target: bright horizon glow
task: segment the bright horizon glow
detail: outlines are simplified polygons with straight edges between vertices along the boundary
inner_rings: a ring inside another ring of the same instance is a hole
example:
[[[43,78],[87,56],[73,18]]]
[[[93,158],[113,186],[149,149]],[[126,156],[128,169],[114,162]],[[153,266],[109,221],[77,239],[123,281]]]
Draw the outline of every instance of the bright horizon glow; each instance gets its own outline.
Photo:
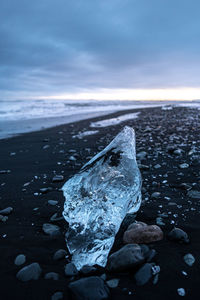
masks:
[[[78,100],[135,100],[153,100],[157,101],[168,100],[177,100],[181,101],[188,100],[188,101],[200,99],[200,88],[168,88],[164,89],[102,89],[90,91],[83,92],[71,93],[62,94],[51,96],[43,96],[38,98],[43,99],[60,99],[65,100],[63,99]]]

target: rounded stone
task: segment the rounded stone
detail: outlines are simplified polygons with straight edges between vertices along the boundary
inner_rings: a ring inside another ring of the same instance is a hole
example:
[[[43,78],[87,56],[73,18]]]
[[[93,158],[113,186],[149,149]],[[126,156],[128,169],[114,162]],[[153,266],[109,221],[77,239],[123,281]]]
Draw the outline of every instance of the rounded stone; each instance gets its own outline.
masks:
[[[123,236],[123,242],[126,244],[133,244],[131,243],[139,244],[143,244],[150,243],[162,240],[163,238],[163,232],[159,226],[155,225],[148,225],[144,226],[144,224],[138,224],[137,227],[132,227],[132,229],[125,231],[124,235]]]
[[[15,258],[14,264],[15,262],[15,265],[19,266],[25,263],[26,259],[25,255],[21,254],[19,255]]]
[[[44,277],[44,278],[50,280],[48,279],[53,280],[58,280],[59,279],[59,275],[57,273],[53,272],[48,272],[50,273],[46,273]]]
[[[189,243],[189,238],[186,232],[179,228],[175,228],[177,227],[173,228],[168,234],[168,237],[170,240],[179,242],[186,243],[186,244]]]
[[[64,259],[67,254],[67,251],[63,249],[61,249],[57,250],[54,254],[53,259],[55,260],[59,260]]]
[[[37,263],[33,263],[27,266],[26,266],[19,271],[16,276],[17,278],[18,279],[25,282],[27,281],[34,280],[38,280],[40,276],[42,271],[39,264]]]

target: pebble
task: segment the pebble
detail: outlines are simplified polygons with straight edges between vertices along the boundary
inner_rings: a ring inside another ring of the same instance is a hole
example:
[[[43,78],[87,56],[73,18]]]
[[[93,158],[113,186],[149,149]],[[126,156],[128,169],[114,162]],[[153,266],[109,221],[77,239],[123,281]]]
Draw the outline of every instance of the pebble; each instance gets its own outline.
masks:
[[[82,273],[84,275],[89,275],[93,274],[97,272],[97,269],[93,266],[85,265],[81,268],[80,273]]]
[[[119,283],[119,279],[115,278],[117,279],[113,279],[106,281],[106,282],[109,288],[116,288],[117,287]]]
[[[48,204],[52,205],[53,206],[57,205],[58,203],[58,201],[56,200],[48,200]]]
[[[0,215],[0,221],[2,222],[6,222],[8,219],[8,217],[6,216]]]
[[[185,289],[183,288],[178,288],[177,291],[178,295],[181,296],[185,296]]]
[[[62,182],[64,180],[64,176],[62,175],[55,175],[52,180],[54,182]]]
[[[144,262],[144,256],[143,254],[140,246],[136,244],[130,244],[126,245],[116,252],[115,252],[108,258],[108,262],[107,267],[108,271],[121,271],[125,270],[132,269],[137,266],[138,266]]]
[[[159,164],[157,164],[153,167],[156,169],[157,169],[161,168],[161,165]]]
[[[131,227],[129,226],[128,230],[124,232],[123,238],[123,242],[126,244],[130,244],[132,243],[139,244],[143,244],[150,243],[162,240],[163,238],[163,233],[160,227],[156,225],[148,225],[144,223],[143,224],[139,223],[133,223],[132,226],[134,227]]]
[[[44,233],[50,236],[55,236],[60,235],[60,229],[57,225],[49,224],[51,223],[46,223],[44,224],[43,224],[42,228]]]
[[[50,221],[53,222],[60,221],[64,219],[64,217],[62,216],[60,217],[59,218],[57,213],[55,213],[51,216]]]
[[[194,199],[199,199],[200,201],[200,191],[195,190],[191,190],[187,192],[187,196]]]
[[[182,242],[187,244],[188,242],[189,244],[189,238],[186,232],[185,233],[182,229],[178,228],[175,227],[175,228],[171,230],[168,234],[168,238],[173,241]]]
[[[0,170],[0,174],[7,174],[11,172],[10,170]]]
[[[185,163],[183,163],[178,166],[182,169],[184,169],[189,167],[189,164]]]
[[[151,198],[155,198],[156,199],[160,197],[161,193],[159,192],[154,192],[153,194],[152,192]]]
[[[189,253],[185,255],[184,258],[185,263],[189,266],[192,266],[194,264],[195,260],[194,256],[191,254]]]
[[[61,292],[57,292],[55,293],[51,296],[51,300],[59,300],[63,299],[63,293]]]
[[[8,207],[2,210],[0,210],[0,214],[3,215],[9,215],[13,210],[13,208],[12,207]]]
[[[15,265],[19,266],[25,263],[26,261],[26,256],[23,254],[18,255],[15,259],[14,264],[15,262]]]
[[[48,188],[41,188],[40,191],[42,194],[45,194],[53,190],[52,189],[51,187],[46,187]]]
[[[73,282],[69,284],[69,288],[76,300],[100,300],[107,299],[109,296],[109,289],[101,278],[96,276],[90,276],[92,277],[83,278]]]
[[[145,284],[150,280],[153,274],[152,273],[152,264],[148,263],[146,263],[135,273],[134,277],[136,281],[136,284],[140,286],[144,285]]]
[[[165,222],[164,224],[162,217],[157,217],[156,220],[156,224],[160,226],[165,226]]]
[[[61,249],[57,250],[54,254],[53,259],[56,260],[60,260],[65,258],[66,255],[67,257],[67,251],[63,249]]]
[[[37,263],[33,263],[29,265],[24,267],[18,272],[16,276],[17,278],[18,279],[24,282],[32,280],[38,280],[40,276],[42,271],[39,264]]]
[[[53,280],[58,280],[59,278],[59,277],[58,273],[52,272],[48,272],[50,273],[46,273],[44,277],[44,278],[50,280],[48,279]]]
[[[65,270],[65,275],[71,277],[69,276],[74,276],[78,274],[78,271],[76,267],[73,263],[68,263],[67,265],[66,263]]]

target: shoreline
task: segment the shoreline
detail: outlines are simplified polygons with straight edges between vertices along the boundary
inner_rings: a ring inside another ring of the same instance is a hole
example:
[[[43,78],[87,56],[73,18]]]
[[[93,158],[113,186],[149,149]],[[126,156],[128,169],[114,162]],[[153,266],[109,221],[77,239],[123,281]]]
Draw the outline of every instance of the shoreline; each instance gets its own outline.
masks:
[[[139,300],[146,300],[151,296],[156,300],[181,299],[177,292],[177,288],[184,288],[186,292],[185,299],[198,299],[199,292],[198,285],[200,240],[199,235],[200,226],[199,221],[199,215],[200,199],[193,199],[188,196],[188,192],[181,184],[186,183],[194,190],[200,190],[200,144],[199,137],[200,127],[199,110],[182,107],[175,107],[170,110],[163,110],[159,107],[140,109],[128,110],[129,113],[140,112],[139,117],[113,126],[97,128],[98,132],[80,139],[76,137],[81,131],[96,130],[96,128],[91,129],[90,124],[104,120],[105,116],[93,118],[29,133],[7,139],[0,140],[1,154],[1,170],[11,170],[7,173],[0,174],[1,181],[0,210],[10,206],[14,208],[5,223],[0,223],[1,255],[0,267],[1,271],[1,299],[10,300],[14,298],[25,300],[30,299],[37,300],[50,299],[55,292],[60,291],[64,294],[64,299],[72,300],[68,287],[69,282],[82,277],[78,274],[74,279],[65,277],[64,267],[68,260],[54,261],[53,256],[58,249],[66,249],[64,234],[67,226],[65,221],[51,222],[51,216],[56,213],[61,216],[63,210],[64,198],[60,189],[68,178],[72,176],[92,157],[109,143],[118,132],[126,125],[134,127],[136,135],[136,153],[147,151],[146,159],[140,162],[147,167],[141,170],[143,180],[142,195],[143,203],[137,215],[136,220],[156,225],[156,220],[159,214],[167,214],[163,221],[164,240],[148,245],[156,250],[157,254],[153,261],[161,268],[158,283],[154,285],[150,280],[145,286],[136,286],[132,272],[112,274],[103,269],[98,276],[106,272],[107,280],[117,277],[120,281],[117,288],[110,290],[110,300],[134,299]],[[16,277],[17,272],[23,267],[37,261],[43,270],[39,279],[27,282],[20,282]],[[179,227],[188,233],[191,243],[186,245],[169,241],[166,234],[175,226]],[[59,226],[62,233],[59,237],[51,237],[43,233],[42,228],[44,223],[51,223]],[[192,267],[187,266],[182,257],[188,253],[192,253],[196,260]],[[21,266],[15,266],[14,261],[18,254],[23,254],[27,257],[25,264]],[[113,252],[124,246],[119,234],[111,251]],[[58,280],[48,280],[43,277],[49,272],[55,272],[60,275]],[[55,174],[60,174],[64,176],[63,182],[53,183],[52,179]],[[115,118],[127,113],[127,110],[109,114],[109,118]],[[180,149],[180,156],[169,151],[169,146]],[[49,199],[59,201],[55,206],[48,204]],[[179,168],[182,163],[188,163],[188,168]],[[154,192],[160,192],[158,198],[151,197]],[[41,188],[48,188],[46,193],[41,192]],[[182,271],[186,272],[187,276],[182,275]],[[69,159],[73,155],[75,160]]]
[[[156,107],[175,106],[180,106],[192,108],[194,107],[200,109],[200,102],[186,102],[186,103],[175,101],[158,101],[160,102],[153,101],[151,102],[149,101],[145,103],[141,102],[132,105],[132,108],[126,107],[126,105],[119,107],[115,107],[113,104],[113,108],[109,107],[109,108],[106,112],[106,105],[103,111],[101,106],[99,111],[95,111],[97,110],[82,113],[78,113],[74,111],[69,115],[58,116],[44,117],[40,117],[28,119],[10,120],[0,120],[0,139],[5,139],[20,135],[26,133],[42,130],[53,127],[89,119],[99,117],[106,116],[115,113],[127,111],[127,113],[132,110],[142,109]]]

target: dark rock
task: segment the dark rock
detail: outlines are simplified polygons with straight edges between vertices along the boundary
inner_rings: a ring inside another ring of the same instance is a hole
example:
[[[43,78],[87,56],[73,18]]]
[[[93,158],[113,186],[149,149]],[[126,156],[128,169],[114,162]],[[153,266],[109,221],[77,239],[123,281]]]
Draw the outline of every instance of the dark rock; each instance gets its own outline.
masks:
[[[59,260],[64,259],[67,254],[67,251],[63,249],[60,249],[56,251],[53,257],[54,260]]]
[[[45,223],[42,228],[45,234],[52,236],[55,236],[60,235],[60,228],[56,225],[51,224],[47,223]]]
[[[3,215],[9,215],[13,210],[13,208],[12,207],[8,207],[2,210],[0,210],[0,214]]]
[[[45,194],[53,190],[51,187],[46,187],[48,188],[41,188],[40,191],[42,194]]]
[[[191,190],[187,192],[187,196],[194,199],[199,199],[200,201],[200,191],[195,190]]]
[[[26,259],[25,255],[21,254],[19,255],[15,258],[14,264],[15,262],[15,265],[19,266],[25,263]]]
[[[119,279],[115,278],[117,279],[113,279],[106,281],[106,282],[109,288],[116,288],[117,287],[119,283]]]
[[[92,276],[93,277],[84,278],[73,282],[69,284],[69,288],[76,300],[99,300],[108,299],[109,295],[109,290],[102,279],[100,277]]]
[[[178,228],[175,227],[175,228],[171,230],[168,234],[168,238],[173,241],[182,242],[187,244],[188,242],[189,244],[189,238],[186,232],[185,233],[182,229]]]
[[[58,201],[56,200],[48,200],[48,204],[52,205],[53,206],[57,205],[58,203]]]
[[[57,292],[53,294],[51,298],[51,300],[59,300],[63,299],[63,293],[61,292]]]
[[[64,180],[64,176],[62,175],[55,175],[52,180],[54,182],[62,182]]]
[[[6,216],[0,215],[0,221],[2,222],[6,222],[8,219],[8,217]]]
[[[78,274],[78,271],[76,267],[73,263],[68,263],[67,265],[66,263],[65,270],[65,275],[71,277],[69,276],[74,276]]]
[[[97,269],[93,266],[85,265],[81,268],[80,273],[82,273],[84,275],[91,275],[97,272]]]
[[[10,170],[0,170],[0,174],[7,174],[11,172]]]
[[[149,263],[144,264],[135,274],[134,277],[136,281],[136,284],[140,286],[146,284],[151,278],[153,274],[152,273],[152,265]]]
[[[17,278],[18,279],[25,282],[27,281],[34,280],[38,280],[40,276],[42,271],[39,264],[37,263],[33,263],[27,266],[26,266],[19,271],[16,276]]]
[[[46,273],[44,277],[44,278],[50,280],[48,279],[53,280],[58,280],[59,279],[59,275],[57,273],[53,272],[48,272],[50,273]]]
[[[194,256],[190,253],[189,253],[185,255],[184,258],[185,263],[189,266],[192,266],[194,264],[195,260]]]
[[[156,199],[160,197],[161,193],[159,192],[154,192],[151,196],[151,198],[155,198]]]
[[[107,269],[110,271],[125,271],[129,269],[133,268],[143,263],[144,261],[144,256],[143,254],[140,246],[136,244],[130,244],[126,245],[116,252],[111,255],[108,259]]]

